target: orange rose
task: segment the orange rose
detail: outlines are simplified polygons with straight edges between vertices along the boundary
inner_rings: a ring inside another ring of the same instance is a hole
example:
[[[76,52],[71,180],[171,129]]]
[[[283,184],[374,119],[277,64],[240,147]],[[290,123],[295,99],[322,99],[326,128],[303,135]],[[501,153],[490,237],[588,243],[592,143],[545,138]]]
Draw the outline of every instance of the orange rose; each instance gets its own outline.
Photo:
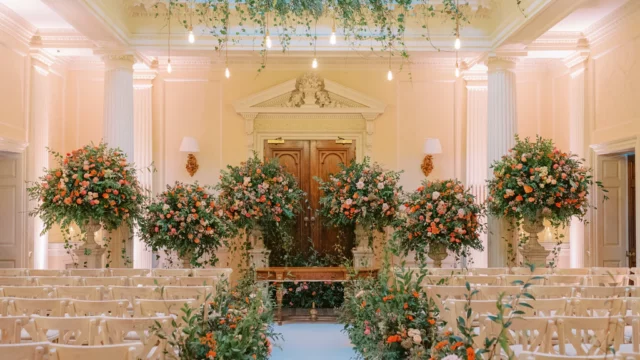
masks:
[[[524,185],[524,189],[527,194],[533,192],[533,188],[532,187],[528,185]]]
[[[467,359],[470,360],[475,360],[475,352],[472,347],[468,347],[467,350]]]

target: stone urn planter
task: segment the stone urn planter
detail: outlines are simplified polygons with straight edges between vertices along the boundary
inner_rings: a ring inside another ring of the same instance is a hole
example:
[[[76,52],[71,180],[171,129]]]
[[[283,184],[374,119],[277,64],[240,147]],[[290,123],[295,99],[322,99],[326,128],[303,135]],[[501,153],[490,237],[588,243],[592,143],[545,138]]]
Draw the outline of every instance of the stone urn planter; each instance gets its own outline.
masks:
[[[356,247],[352,249],[354,266],[355,269],[364,268],[368,268],[373,267],[374,260],[374,256],[373,251],[369,245],[369,236],[361,224],[356,224],[355,231]]]
[[[106,249],[95,242],[95,233],[101,229],[100,223],[92,219],[80,226],[82,232],[86,234],[84,244],[73,250],[74,254],[77,259],[77,266],[87,268],[103,268],[104,266],[103,255]]]
[[[434,243],[429,245],[428,257],[434,261],[434,267],[438,268],[442,268],[442,261],[447,258],[448,254],[446,245],[439,243]]]
[[[538,234],[545,229],[544,223],[544,218],[539,212],[535,218],[525,218],[522,226],[523,230],[529,234],[526,242],[521,251],[525,264],[532,264],[538,267],[545,267],[547,263],[547,258],[550,252],[543,247],[538,241]]]
[[[269,262],[270,250],[265,249],[263,230],[259,225],[255,225],[251,230],[247,230],[247,240],[251,245],[251,250],[248,251],[251,257],[251,263],[253,267],[258,268],[263,268],[269,266]]]
[[[187,269],[192,268],[191,261],[191,260],[193,256],[193,252],[192,251],[188,251],[182,256],[180,256],[180,259],[182,263],[182,268]]]

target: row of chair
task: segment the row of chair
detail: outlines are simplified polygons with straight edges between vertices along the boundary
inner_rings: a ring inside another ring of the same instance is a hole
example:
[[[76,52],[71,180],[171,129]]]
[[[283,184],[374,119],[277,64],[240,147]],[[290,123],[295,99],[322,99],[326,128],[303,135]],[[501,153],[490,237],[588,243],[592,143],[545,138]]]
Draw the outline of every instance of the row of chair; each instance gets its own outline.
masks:
[[[229,268],[166,269],[161,268],[149,269],[117,268],[83,269],[85,268],[60,270],[56,269],[37,269],[15,268],[0,268],[0,277],[12,277],[29,276],[34,277],[53,276],[57,277],[62,276],[102,277],[134,277],[155,276],[159,277],[164,276],[180,277],[195,276],[230,276],[233,270]]]
[[[535,285],[527,288],[526,291],[537,299],[581,297],[579,298],[615,298],[636,297],[640,298],[640,287],[617,287],[585,286],[575,287],[573,286]],[[500,286],[484,285],[480,286],[474,285],[469,289],[465,286],[429,285],[425,287],[428,295],[432,298],[437,298],[443,301],[449,298],[460,299],[465,299],[473,291],[477,291],[472,298],[490,300],[496,300],[501,294],[505,297],[512,297],[523,292],[523,286]]]
[[[554,285],[593,286],[625,286],[639,283],[639,276],[631,275],[426,275],[421,282],[425,285],[465,285],[466,283],[480,285],[502,285],[523,284],[528,283],[538,285]]]
[[[171,285],[190,286],[215,285],[223,277],[213,276],[204,276],[182,277],[167,276],[155,277],[139,277],[135,276],[131,277],[118,276],[114,277],[91,277],[66,276],[62,277],[0,277],[0,286],[128,286],[156,286]]]
[[[439,276],[454,275],[529,275],[533,274],[538,275],[627,275],[640,275],[640,268],[601,267],[581,268],[549,268],[543,267],[535,268],[532,272],[530,267],[502,267],[500,268],[429,268],[425,270],[430,274]],[[411,268],[415,272],[419,272],[419,268]]]
[[[3,354],[3,358],[9,359],[58,360],[74,360],[81,359],[104,360],[136,360],[139,356],[143,354],[144,346],[141,342],[129,342],[121,344],[98,346],[87,346],[67,345],[44,342],[33,342],[29,343],[4,345],[0,344],[0,354]]]

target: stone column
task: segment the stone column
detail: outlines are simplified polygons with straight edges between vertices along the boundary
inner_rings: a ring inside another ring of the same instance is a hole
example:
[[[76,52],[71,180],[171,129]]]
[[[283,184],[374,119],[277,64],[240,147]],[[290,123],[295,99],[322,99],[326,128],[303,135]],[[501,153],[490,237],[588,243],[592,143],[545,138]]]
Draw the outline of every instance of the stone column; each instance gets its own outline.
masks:
[[[27,177],[29,181],[35,181],[44,174],[43,169],[49,167],[49,154],[47,150],[49,143],[49,119],[48,114],[49,90],[49,67],[53,62],[51,58],[39,50],[31,54],[31,60],[29,116],[29,134],[27,154],[28,173]],[[40,235],[45,225],[39,217],[28,217],[28,231],[29,249],[33,249],[32,258],[33,269],[46,269],[48,261],[48,234]],[[29,211],[37,206],[37,201],[29,201]]]
[[[487,128],[487,168],[495,161],[499,159],[509,151],[514,145],[514,136],[517,132],[516,87],[515,60],[508,58],[490,57],[488,61],[488,86],[487,105],[488,109]],[[517,251],[514,233],[509,231],[509,224],[503,219],[489,217],[488,222],[489,229],[488,240],[488,267],[503,267],[508,265],[508,243],[513,244],[513,251]],[[488,173],[489,178],[494,176],[490,169]]]
[[[152,92],[153,80],[156,76],[156,71],[136,71],[133,76],[134,81],[133,85],[134,93],[134,146],[135,150],[133,160],[138,171],[138,178],[143,188],[149,192],[149,196],[153,195],[152,188],[152,173],[149,167],[152,163]],[[153,252],[141,241],[140,237],[134,234],[133,251],[133,264],[135,268],[152,268],[153,256]]]
[[[113,54],[108,54],[102,57],[105,63],[104,92],[103,140],[111,147],[118,147],[126,154],[129,162],[134,162],[134,109],[133,86],[133,68],[134,60],[133,55]],[[109,246],[111,253],[111,267],[124,267],[132,264],[133,244],[129,239],[130,229],[122,228],[111,233],[111,242]]]
[[[482,76],[465,76],[467,93],[466,122],[466,186],[470,188],[478,203],[484,202],[487,197],[486,187],[487,171],[488,167],[487,160],[487,98],[488,94],[487,79],[486,75]],[[487,238],[487,234],[482,234],[481,239],[485,251],[472,250],[470,256],[473,262],[471,266],[478,268],[484,268],[488,266],[488,260],[487,253],[488,249]]]
[[[585,158],[585,79],[586,61],[589,55],[588,49],[576,52],[576,54],[567,60],[565,64],[570,70],[569,102],[570,120],[570,151],[581,158]],[[585,225],[577,219],[573,218],[571,222],[569,239],[570,245],[570,266],[573,268],[580,268],[584,267],[584,253],[585,231]]]

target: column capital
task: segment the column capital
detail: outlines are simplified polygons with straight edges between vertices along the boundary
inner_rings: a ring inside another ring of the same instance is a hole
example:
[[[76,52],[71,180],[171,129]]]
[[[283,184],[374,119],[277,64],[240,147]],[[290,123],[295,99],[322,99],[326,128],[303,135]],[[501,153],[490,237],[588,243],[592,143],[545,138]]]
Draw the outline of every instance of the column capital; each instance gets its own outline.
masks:
[[[462,73],[462,77],[464,81],[465,79],[466,85],[467,90],[486,90],[488,85],[488,76],[486,71],[472,71],[468,70]]]
[[[586,69],[588,60],[591,52],[587,49],[577,51],[571,55],[563,59],[564,64],[570,71],[570,75],[572,79],[578,76],[583,73]]]
[[[510,71],[514,70],[517,62],[518,62],[519,58],[514,56],[489,56],[486,63],[487,63],[488,73],[496,72],[501,71],[505,71],[509,70]]]
[[[153,81],[157,75],[157,70],[134,70],[133,75],[133,79],[134,89],[140,89],[151,88],[153,85]]]
[[[50,67],[55,63],[55,58],[49,54],[40,49],[31,49],[30,51],[31,63],[35,70],[39,73],[44,76],[48,75],[50,71]]]
[[[126,53],[118,52],[111,53],[106,53],[102,54],[102,59],[105,65],[105,71],[120,69],[134,72],[133,71],[133,67],[135,60],[134,55]]]

